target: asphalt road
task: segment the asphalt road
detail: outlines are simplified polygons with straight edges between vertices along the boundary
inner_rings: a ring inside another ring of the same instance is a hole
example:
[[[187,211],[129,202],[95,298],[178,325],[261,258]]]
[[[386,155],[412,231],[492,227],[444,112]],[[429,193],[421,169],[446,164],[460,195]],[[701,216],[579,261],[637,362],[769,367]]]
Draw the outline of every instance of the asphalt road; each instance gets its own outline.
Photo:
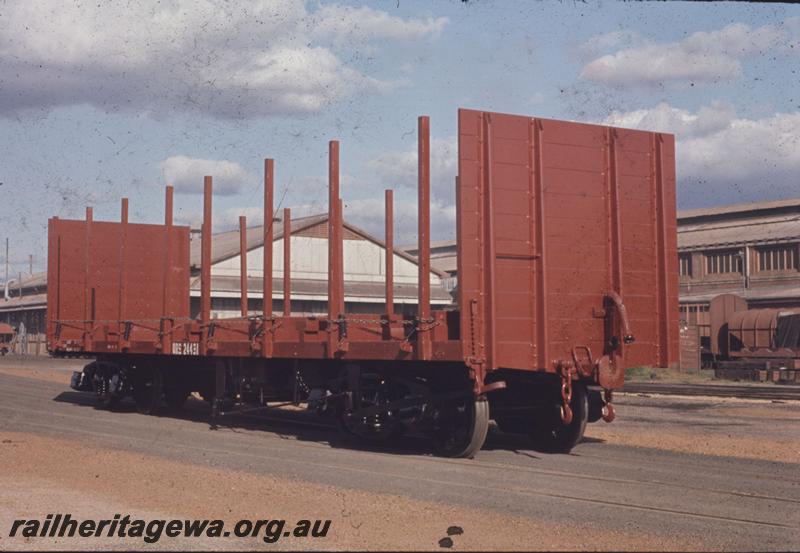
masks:
[[[90,442],[96,446],[149,454],[186,463],[202,462],[207,465],[367,491],[482,509],[544,521],[589,521],[593,526],[632,533],[645,528],[654,534],[690,536],[703,548],[749,550],[800,550],[800,472],[797,464],[730,457],[717,457],[611,444],[592,439],[579,445],[570,455],[546,455],[531,450],[524,438],[493,431],[484,449],[473,461],[433,458],[425,441],[410,436],[388,450],[360,449],[342,440],[326,424],[303,414],[282,413],[268,418],[242,417],[226,419],[225,426],[211,431],[204,403],[192,400],[186,411],[153,418],[123,407],[118,413],[95,409],[91,395],[70,391],[63,384],[0,374],[0,429]],[[651,405],[654,421],[664,412],[674,425],[681,407]],[[704,430],[697,425],[698,440]]]

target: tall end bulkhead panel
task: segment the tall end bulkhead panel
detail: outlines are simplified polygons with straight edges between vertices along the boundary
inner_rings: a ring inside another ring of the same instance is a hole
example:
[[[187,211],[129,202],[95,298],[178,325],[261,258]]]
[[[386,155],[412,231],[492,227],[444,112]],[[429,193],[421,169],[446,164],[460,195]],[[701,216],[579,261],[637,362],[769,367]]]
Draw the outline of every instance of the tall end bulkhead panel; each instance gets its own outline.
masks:
[[[570,360],[575,347],[588,346],[596,358],[606,349],[607,331],[604,309],[609,291],[622,296],[636,341],[625,347],[623,366],[671,366],[678,362],[678,293],[674,139],[672,135],[469,110],[459,110],[458,271],[463,350],[466,362],[482,364],[486,369],[505,368],[553,371],[558,360]]]
[[[53,218],[48,223],[48,342],[54,341],[58,321],[58,341],[82,341],[88,330],[106,328],[115,329],[119,321],[139,321],[157,328],[161,318],[185,319],[189,317],[189,227],[97,221],[68,220]]]

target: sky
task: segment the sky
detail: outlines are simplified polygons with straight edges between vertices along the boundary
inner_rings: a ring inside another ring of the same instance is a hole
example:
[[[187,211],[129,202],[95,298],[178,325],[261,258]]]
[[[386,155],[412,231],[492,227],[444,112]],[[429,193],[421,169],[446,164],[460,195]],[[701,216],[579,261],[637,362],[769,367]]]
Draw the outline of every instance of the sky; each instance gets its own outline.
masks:
[[[262,223],[263,158],[275,158],[276,204],[299,216],[327,211],[327,141],[341,141],[341,185],[345,219],[383,237],[383,189],[395,189],[396,244],[416,242],[416,130],[418,115],[431,116],[432,239],[449,239],[455,236],[454,180],[457,170],[456,116],[460,107],[676,133],[679,209],[800,196],[800,7],[792,4],[648,2],[548,2],[469,0],[347,2],[272,0],[241,2],[218,0],[144,0],[113,3],[53,0],[2,0],[0,10],[0,239],[10,238],[11,276],[28,271],[28,255],[34,254],[34,271],[45,270],[47,218],[81,218],[90,204],[96,220],[119,220],[120,197],[130,197],[130,221],[155,223],[163,220],[163,186],[175,185],[176,222],[197,225],[202,211],[203,175],[214,176],[214,231],[234,228],[241,213],[253,224]]]

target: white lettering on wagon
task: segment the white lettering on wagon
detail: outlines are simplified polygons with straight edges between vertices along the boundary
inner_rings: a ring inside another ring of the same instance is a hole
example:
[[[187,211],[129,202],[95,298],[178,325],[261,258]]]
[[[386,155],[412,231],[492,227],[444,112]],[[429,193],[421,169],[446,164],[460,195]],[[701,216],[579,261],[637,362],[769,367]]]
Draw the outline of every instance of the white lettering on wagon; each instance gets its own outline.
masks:
[[[199,342],[172,342],[172,355],[199,355]]]

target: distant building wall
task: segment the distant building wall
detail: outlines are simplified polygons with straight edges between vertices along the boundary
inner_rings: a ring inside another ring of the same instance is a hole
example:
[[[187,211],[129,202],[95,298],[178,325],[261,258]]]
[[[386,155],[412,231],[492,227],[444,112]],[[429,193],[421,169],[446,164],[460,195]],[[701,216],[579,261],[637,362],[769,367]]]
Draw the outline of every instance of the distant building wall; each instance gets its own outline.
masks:
[[[749,307],[800,307],[800,199],[794,199],[682,211],[678,213],[678,235],[680,302],[681,317],[686,324],[697,325],[701,343],[707,349],[710,344],[709,302],[714,296],[725,293],[735,293],[745,298]]]

